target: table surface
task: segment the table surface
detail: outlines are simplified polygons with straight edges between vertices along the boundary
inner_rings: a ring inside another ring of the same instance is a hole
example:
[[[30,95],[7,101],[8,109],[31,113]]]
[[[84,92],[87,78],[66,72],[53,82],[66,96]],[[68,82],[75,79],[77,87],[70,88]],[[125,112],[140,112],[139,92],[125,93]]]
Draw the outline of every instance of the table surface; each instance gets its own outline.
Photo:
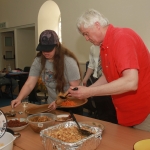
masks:
[[[92,122],[99,123],[103,124],[105,128],[102,135],[102,139],[99,146],[98,146],[97,150],[133,150],[133,144],[140,140],[150,138],[150,132],[148,132],[140,130],[122,126],[99,120],[83,116],[79,115],[75,115],[76,119],[80,122]],[[20,130],[21,136],[14,141],[14,146],[13,150],[44,150],[44,148],[42,144],[42,142],[38,133],[35,133],[28,125],[28,127],[21,131]],[[8,112],[12,109],[11,108],[10,106],[8,106],[0,108],[4,113]],[[22,105],[19,105],[15,110],[16,112],[21,111],[23,111]],[[21,118],[27,117],[26,116],[26,114],[18,114],[18,112],[16,117]],[[64,112],[56,110],[51,113],[57,114],[55,115],[60,114],[64,113]],[[36,104],[29,104],[29,107],[31,107],[35,105]],[[10,118],[11,117],[7,118],[10,119]]]
[[[6,75],[11,76],[20,75],[29,74],[29,72],[11,72]]]

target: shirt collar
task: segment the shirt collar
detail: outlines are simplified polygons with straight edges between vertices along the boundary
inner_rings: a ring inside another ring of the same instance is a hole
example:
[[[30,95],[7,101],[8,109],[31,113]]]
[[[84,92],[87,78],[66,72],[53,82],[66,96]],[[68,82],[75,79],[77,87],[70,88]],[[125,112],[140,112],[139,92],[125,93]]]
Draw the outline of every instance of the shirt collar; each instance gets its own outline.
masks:
[[[111,24],[110,23],[106,32],[106,34],[102,43],[100,47],[101,47],[101,50],[103,50],[107,48],[108,46],[109,40],[111,37],[112,33],[114,30],[115,29],[113,25]]]

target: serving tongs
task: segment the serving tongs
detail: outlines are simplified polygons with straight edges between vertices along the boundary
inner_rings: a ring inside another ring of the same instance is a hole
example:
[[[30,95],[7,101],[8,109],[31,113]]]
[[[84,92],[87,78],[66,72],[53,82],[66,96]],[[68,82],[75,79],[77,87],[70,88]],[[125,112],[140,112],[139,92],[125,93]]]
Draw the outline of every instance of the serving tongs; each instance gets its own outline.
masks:
[[[74,121],[76,122],[78,129],[78,130],[82,135],[87,136],[91,136],[89,135],[94,134],[92,132],[82,129],[76,119],[72,111],[70,109],[70,113],[71,117],[73,120]]]

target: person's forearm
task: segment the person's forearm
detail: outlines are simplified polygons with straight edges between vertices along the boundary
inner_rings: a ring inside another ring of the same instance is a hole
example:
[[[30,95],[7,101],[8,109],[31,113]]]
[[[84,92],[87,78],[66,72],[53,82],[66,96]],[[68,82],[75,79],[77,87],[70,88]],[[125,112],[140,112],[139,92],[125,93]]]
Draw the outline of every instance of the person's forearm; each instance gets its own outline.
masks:
[[[21,90],[17,98],[15,99],[18,99],[20,101],[26,97],[28,96],[35,86],[37,82],[38,78],[39,77],[28,77],[28,78]]]
[[[109,83],[98,86],[94,87],[96,86],[91,86],[90,89],[92,96],[96,96],[109,95],[114,95],[121,94],[126,92],[133,91],[137,90],[138,86],[138,73],[134,73],[131,75],[125,76],[113,81]]]
[[[25,83],[20,92],[17,98],[19,101],[20,101],[29,95],[31,91],[32,91],[34,87],[32,86],[30,86]]]
[[[86,72],[86,74],[84,78],[84,79],[88,80],[92,73],[93,73],[93,69],[89,68],[88,68]]]
[[[113,81],[107,84],[104,84],[100,86],[95,86],[90,89],[90,90],[92,94],[92,96],[96,96],[111,95],[115,95],[124,93],[130,91],[129,85],[127,83],[123,82],[121,78],[115,81]]]
[[[70,86],[76,86],[80,85],[81,80],[80,79],[78,80],[71,81],[69,82]]]
[[[95,83],[90,86],[92,87],[102,85],[108,83],[104,75],[102,75]]]

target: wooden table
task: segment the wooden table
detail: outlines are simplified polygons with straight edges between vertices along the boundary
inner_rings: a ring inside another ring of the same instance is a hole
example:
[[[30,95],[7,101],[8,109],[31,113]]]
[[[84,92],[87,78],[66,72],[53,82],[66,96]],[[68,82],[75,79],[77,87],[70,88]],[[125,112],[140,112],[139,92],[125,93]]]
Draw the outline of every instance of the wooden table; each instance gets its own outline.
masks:
[[[87,117],[78,115],[75,115],[78,121],[82,122],[86,121],[90,122],[94,122],[103,124],[105,128],[102,135],[102,139],[100,144],[97,150],[133,150],[133,147],[134,143],[140,140],[150,138],[150,132],[148,132],[131,128],[118,125],[103,121]],[[39,134],[35,133],[28,125],[28,127],[21,131],[20,130],[21,136],[22,137],[20,137],[14,141],[14,149],[12,150],[44,150]],[[8,112],[11,109],[10,106],[6,106],[8,107],[3,107],[0,109],[4,112]],[[14,110],[18,111],[22,111],[23,110],[21,105]],[[18,112],[16,117],[20,117],[21,118],[27,116],[24,114],[19,115]],[[61,114],[63,112],[59,111],[53,111],[53,113],[57,114]],[[29,104],[29,106],[34,106],[34,104]]]

